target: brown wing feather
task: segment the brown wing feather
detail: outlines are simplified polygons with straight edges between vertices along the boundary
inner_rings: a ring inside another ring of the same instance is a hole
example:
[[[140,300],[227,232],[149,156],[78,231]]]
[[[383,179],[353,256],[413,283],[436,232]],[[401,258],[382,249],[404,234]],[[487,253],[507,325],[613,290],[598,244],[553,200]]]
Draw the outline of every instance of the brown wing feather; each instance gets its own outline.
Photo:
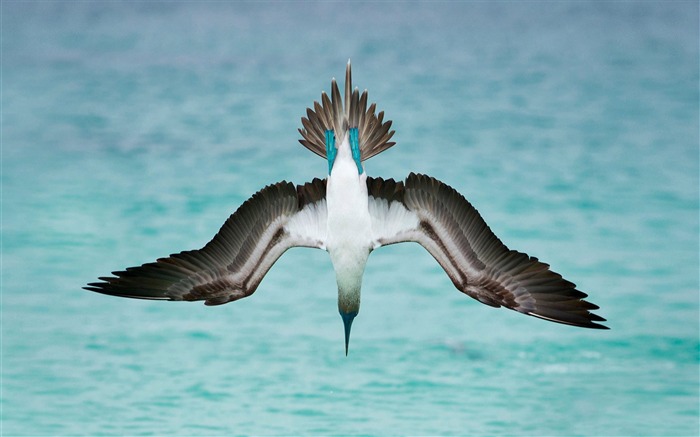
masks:
[[[607,329],[598,322],[606,320],[591,312],[599,307],[583,299],[588,296],[536,258],[507,248],[493,233],[474,207],[460,194],[449,186],[431,177],[411,173],[403,184],[368,178],[368,191],[371,198],[400,203],[413,215],[414,224],[397,230],[394,235],[384,236],[378,240],[381,245],[397,243],[403,241],[414,241],[424,246],[440,264],[458,289],[485,304],[496,307],[503,306],[526,314],[561,323],[590,328]]]
[[[290,219],[310,203],[322,202],[325,198],[325,180],[316,179],[300,187],[287,182],[282,182],[266,187],[254,195],[232,214],[212,240],[201,249],[181,252],[138,267],[130,267],[123,271],[113,272],[114,277],[100,277],[101,282],[89,283],[84,289],[105,294],[132,298],[166,300],[205,300],[206,305],[218,305],[249,296],[254,292],[267,271],[288,248],[295,246],[320,247],[323,243],[316,238],[293,235],[284,227]]]

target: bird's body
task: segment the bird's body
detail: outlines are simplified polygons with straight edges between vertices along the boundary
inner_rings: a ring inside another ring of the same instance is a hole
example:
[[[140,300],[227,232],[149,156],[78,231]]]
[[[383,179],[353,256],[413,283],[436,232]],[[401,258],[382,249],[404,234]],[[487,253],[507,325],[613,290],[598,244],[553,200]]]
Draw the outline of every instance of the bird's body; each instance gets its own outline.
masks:
[[[352,322],[359,311],[363,273],[370,253],[381,246],[403,242],[417,242],[429,251],[460,291],[490,306],[504,306],[522,313],[561,323],[590,328],[606,328],[596,322],[605,320],[590,312],[598,307],[584,300],[585,294],[535,258],[509,249],[495,236],[472,205],[454,189],[430,176],[410,174],[404,182],[368,177],[361,162],[394,145],[389,121],[383,122],[383,111],[375,115],[375,104],[367,106],[367,92],[352,90],[349,62],[346,71],[345,98],[343,104],[336,82],[332,82],[331,99],[323,92],[321,104],[315,103],[302,120],[302,145],[328,161],[328,177],[297,186],[283,182],[266,187],[245,202],[226,222],[214,238],[203,249],[183,252],[101,278],[102,282],[90,283],[86,289],[116,296],[168,300],[204,300],[207,305],[223,304],[251,295],[273,264],[287,249],[297,246],[320,248],[328,251],[336,274],[339,311],[344,323],[346,355]]]
[[[327,235],[326,246],[336,273],[339,297],[339,310],[344,311],[358,311],[362,276],[371,248],[371,224],[368,205],[366,174],[359,175],[355,164],[348,153],[343,153],[349,148],[347,139],[342,142],[331,173],[328,178],[326,191],[327,215]]]

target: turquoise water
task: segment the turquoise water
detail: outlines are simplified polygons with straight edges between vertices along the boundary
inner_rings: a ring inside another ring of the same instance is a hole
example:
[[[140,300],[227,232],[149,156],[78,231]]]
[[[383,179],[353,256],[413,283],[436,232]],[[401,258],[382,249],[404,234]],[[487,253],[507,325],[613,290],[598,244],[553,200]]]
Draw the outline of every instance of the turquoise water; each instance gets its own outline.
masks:
[[[2,435],[456,434],[464,435],[698,435],[699,380],[698,2],[298,3],[2,2]],[[335,278],[326,252],[295,248],[280,259],[251,298],[212,309],[196,303],[147,302],[113,298],[80,290],[82,286],[109,272],[206,243],[238,205],[264,185],[284,179],[300,183],[325,174],[327,164],[298,144],[300,118],[334,76],[341,78],[347,58],[352,57],[355,82],[395,123],[397,146],[365,163],[369,175],[402,178],[410,171],[429,173],[464,193],[508,246],[538,256],[586,291],[609,322],[610,332],[576,329],[485,306],[457,292],[434,260],[417,245],[392,246],[373,252],[364,277],[362,310],[355,322],[349,357],[344,357],[342,326],[335,302]]]

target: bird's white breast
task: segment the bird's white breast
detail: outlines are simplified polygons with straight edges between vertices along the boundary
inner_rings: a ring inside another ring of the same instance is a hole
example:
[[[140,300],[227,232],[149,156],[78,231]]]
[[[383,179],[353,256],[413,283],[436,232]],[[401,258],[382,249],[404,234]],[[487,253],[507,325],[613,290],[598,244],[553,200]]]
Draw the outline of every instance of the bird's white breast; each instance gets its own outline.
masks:
[[[327,228],[326,247],[333,263],[340,289],[344,288],[348,290],[356,288],[358,293],[364,268],[372,245],[371,223],[368,207],[368,201],[366,181],[366,174],[359,175],[357,167],[351,156],[348,142],[346,137],[340,147],[331,174],[328,179],[326,195],[327,209]]]

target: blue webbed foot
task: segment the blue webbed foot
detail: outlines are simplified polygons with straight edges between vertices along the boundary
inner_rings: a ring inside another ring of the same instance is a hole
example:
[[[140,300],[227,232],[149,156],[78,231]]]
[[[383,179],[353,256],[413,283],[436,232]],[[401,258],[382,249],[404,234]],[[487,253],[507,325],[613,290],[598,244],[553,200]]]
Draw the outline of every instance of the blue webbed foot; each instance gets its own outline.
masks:
[[[335,138],[333,130],[325,130],[325,141],[327,158],[328,162],[329,174],[330,175],[333,165],[335,159],[337,154],[337,150],[335,146]]]
[[[361,163],[361,158],[359,142],[359,133],[358,128],[350,128],[349,132],[349,136],[352,155],[355,162],[357,166],[359,174],[363,174],[363,169]]]

